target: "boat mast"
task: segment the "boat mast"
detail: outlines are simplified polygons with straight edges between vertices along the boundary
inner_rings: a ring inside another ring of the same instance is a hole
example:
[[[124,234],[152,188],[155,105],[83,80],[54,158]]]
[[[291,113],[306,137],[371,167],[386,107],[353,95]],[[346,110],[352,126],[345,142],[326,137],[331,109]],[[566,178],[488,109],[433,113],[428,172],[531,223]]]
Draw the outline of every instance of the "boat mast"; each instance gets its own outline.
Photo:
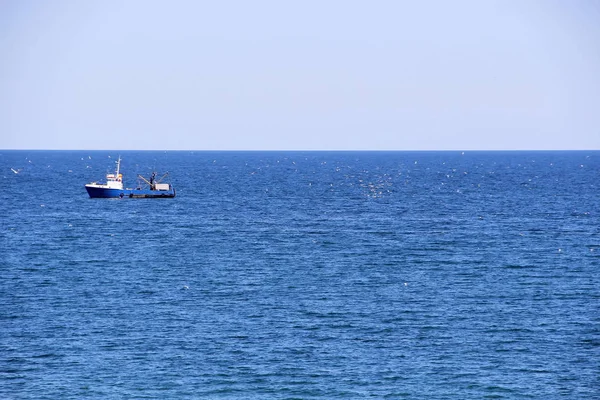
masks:
[[[120,167],[120,160],[121,162],[120,154],[117,162],[117,164],[116,177],[118,178]]]

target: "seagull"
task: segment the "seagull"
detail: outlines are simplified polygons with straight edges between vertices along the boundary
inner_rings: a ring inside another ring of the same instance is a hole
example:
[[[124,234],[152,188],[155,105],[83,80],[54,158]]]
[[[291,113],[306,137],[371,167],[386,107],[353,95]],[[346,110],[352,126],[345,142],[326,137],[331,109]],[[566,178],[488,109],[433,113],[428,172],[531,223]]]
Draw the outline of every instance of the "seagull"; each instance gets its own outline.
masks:
[[[17,174],[21,171],[20,170],[16,170],[12,168],[11,167],[12,172],[15,172],[13,173]]]

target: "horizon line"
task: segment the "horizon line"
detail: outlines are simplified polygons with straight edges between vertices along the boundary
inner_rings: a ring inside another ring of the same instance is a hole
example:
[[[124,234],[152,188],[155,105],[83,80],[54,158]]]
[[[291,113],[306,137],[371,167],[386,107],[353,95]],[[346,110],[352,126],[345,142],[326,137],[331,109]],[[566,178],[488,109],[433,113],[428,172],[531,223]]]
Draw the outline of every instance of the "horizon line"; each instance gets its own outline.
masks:
[[[384,149],[291,149],[88,149],[84,148],[72,149],[53,149],[31,148],[0,148],[0,151],[83,151],[106,152],[132,151],[145,152],[552,152],[575,151],[600,151],[600,149]]]

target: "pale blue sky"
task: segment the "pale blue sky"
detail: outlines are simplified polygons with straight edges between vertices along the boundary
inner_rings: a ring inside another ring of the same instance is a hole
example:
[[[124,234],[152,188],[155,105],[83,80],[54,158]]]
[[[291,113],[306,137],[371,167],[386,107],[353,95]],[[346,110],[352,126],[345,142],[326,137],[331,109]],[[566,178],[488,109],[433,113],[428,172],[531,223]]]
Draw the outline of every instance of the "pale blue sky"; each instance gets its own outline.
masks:
[[[600,0],[345,1],[222,1],[2,0],[0,8],[0,148],[11,149],[353,150],[600,149]]]

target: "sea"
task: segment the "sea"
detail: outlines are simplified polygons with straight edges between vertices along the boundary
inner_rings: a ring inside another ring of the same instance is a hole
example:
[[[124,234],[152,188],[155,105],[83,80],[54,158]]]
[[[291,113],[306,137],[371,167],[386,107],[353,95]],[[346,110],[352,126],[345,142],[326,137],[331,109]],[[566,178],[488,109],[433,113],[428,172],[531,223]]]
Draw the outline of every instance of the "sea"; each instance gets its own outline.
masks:
[[[0,150],[0,399],[600,399],[600,151],[514,152],[338,152],[50,151]],[[136,187],[138,174],[148,176],[153,171],[176,187],[177,197],[170,199],[89,199],[83,185],[113,172],[119,155],[126,187]]]

